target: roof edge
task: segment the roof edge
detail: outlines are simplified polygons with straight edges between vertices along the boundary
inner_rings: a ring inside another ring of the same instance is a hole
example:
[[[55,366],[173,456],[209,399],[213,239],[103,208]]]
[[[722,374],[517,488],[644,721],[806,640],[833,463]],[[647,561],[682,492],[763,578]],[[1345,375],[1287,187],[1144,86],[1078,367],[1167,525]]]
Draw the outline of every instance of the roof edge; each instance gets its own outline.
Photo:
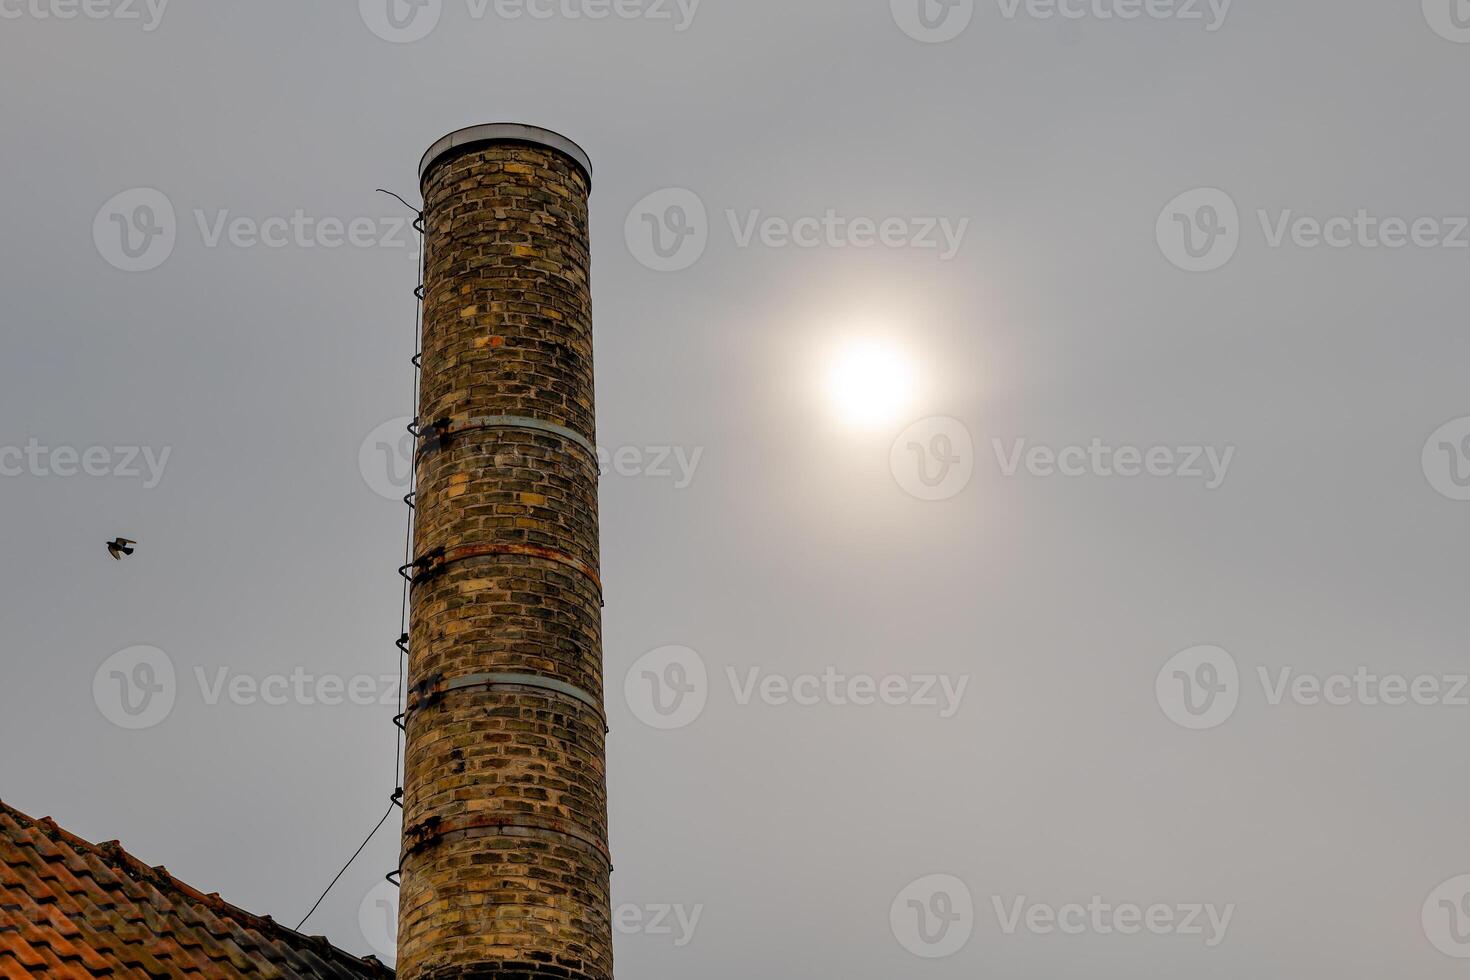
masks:
[[[218,893],[204,893],[175,877],[163,866],[151,866],[126,850],[117,840],[95,844],[65,830],[51,817],[35,818],[0,800],[0,813],[8,815],[24,826],[33,827],[54,841],[58,840],[70,847],[93,855],[125,876],[146,881],[160,888],[172,891],[219,914],[224,915],[247,927],[266,933],[272,933],[303,947],[310,947],[358,967],[377,972],[385,980],[395,977],[395,972],[375,957],[359,957],[337,947],[324,937],[305,934],[283,925],[272,918],[251,913],[222,899]]]

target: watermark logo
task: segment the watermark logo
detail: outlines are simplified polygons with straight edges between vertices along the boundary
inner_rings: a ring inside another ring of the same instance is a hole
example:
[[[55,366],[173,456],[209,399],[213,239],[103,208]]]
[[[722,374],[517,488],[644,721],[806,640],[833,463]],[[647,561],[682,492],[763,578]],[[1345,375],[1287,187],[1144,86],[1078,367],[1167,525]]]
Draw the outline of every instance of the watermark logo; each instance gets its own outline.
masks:
[[[397,950],[397,932],[399,905],[399,889],[386,880],[381,880],[370,889],[359,904],[358,923],[360,933],[380,959],[390,964],[396,960]]]
[[[975,0],[890,0],[891,11],[895,22],[902,31],[912,39],[925,43],[942,43],[952,40],[962,34],[969,27],[975,12]]]
[[[890,469],[898,485],[911,496],[924,501],[939,501],[953,498],[966,489],[973,476],[975,461],[974,445],[970,432],[962,421],[949,417],[929,417],[914,423],[898,435],[890,450]]]
[[[628,705],[638,719],[654,729],[671,730],[687,727],[700,717],[706,706],[709,694],[708,672],[702,657],[694,650],[681,646],[665,646],[646,653],[634,663],[625,676],[624,691]]]
[[[135,646],[114,653],[101,664],[94,675],[92,687],[94,702],[104,718],[118,727],[130,730],[140,730],[154,727],[166,719],[173,710],[177,693],[175,669],[171,659],[160,649],[149,646]]]
[[[437,26],[442,15],[443,0],[359,0],[359,10],[362,20],[371,32],[382,40],[392,43],[412,43],[427,37]]]
[[[680,188],[668,188],[648,194],[632,207],[625,222],[625,240],[630,253],[645,267],[658,272],[680,271],[694,265],[703,255],[710,237],[710,226],[706,208],[701,198],[691,190]]]
[[[1220,269],[1234,257],[1241,240],[1241,226],[1238,208],[1229,194],[1217,188],[1199,188],[1181,194],[1168,203],[1160,213],[1156,225],[1156,236],[1159,247],[1166,258],[1177,267],[1192,272],[1208,272]]]
[[[41,21],[54,20],[70,21],[80,17],[91,20],[139,21],[145,33],[151,33],[159,26],[170,0],[0,0],[0,20],[13,20],[27,18]]]
[[[408,492],[412,484],[416,438],[407,429],[413,418],[401,417],[383,423],[367,435],[360,445],[358,455],[359,471],[364,481],[373,492],[386,499],[401,500]]]
[[[177,238],[177,221],[173,204],[163,192],[152,188],[133,188],[118,193],[103,204],[94,217],[93,228],[93,242],[102,258],[115,268],[125,272],[143,272],[152,270],[163,264],[173,252]]]
[[[1166,716],[1177,725],[1190,730],[1207,730],[1221,726],[1232,717],[1239,703],[1241,688],[1238,665],[1229,652],[1217,646],[1204,645],[1191,648],[1174,655],[1157,674],[1155,687],[1158,704]]]
[[[1462,875],[1445,882],[1433,891],[1425,901],[1422,911],[1422,924],[1425,936],[1435,948],[1446,956],[1458,959],[1470,959],[1470,875]]]
[[[915,956],[926,959],[938,959],[951,956],[963,949],[971,938],[975,923],[975,910],[972,896],[966,884],[956,877],[939,874],[920,878],[901,890],[890,906],[890,924],[893,935],[904,949]]]
[[[1423,0],[1423,9],[1425,17],[1431,28],[1442,37],[1453,42],[1465,44],[1470,43],[1470,0]]]
[[[1434,432],[1425,443],[1422,455],[1422,465],[1425,475],[1433,489],[1448,499],[1459,501],[1470,501],[1470,417],[1463,417],[1449,422]]]

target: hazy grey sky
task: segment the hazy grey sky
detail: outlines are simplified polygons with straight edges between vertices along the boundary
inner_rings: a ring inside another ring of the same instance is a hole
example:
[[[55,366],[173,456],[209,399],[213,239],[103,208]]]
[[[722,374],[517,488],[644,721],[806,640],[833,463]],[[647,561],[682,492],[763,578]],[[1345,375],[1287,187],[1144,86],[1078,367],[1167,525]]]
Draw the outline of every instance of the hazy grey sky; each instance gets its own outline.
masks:
[[[393,782],[392,694],[405,511],[380,436],[409,414],[415,261],[386,186],[417,202],[416,164],[432,140],[465,124],[515,119],[563,131],[590,152],[602,497],[611,815],[622,978],[1320,977],[1459,977],[1470,948],[1466,660],[1464,542],[1470,527],[1468,129],[1470,3],[1193,0],[934,1],[446,0],[314,4],[0,0],[5,233],[0,238],[0,496],[3,518],[0,798],[93,840],[114,839],[201,889],[293,925],[385,808]],[[397,863],[396,827],[382,832],[307,926],[353,952],[374,951],[375,884]],[[157,718],[123,711],[112,682],[157,665],[161,650],[175,674]],[[828,382],[855,344],[869,352],[871,424],[856,427]],[[111,562],[102,543],[118,533],[141,541],[134,559]],[[643,683],[684,668],[684,701]],[[361,674],[360,703],[321,704]]]

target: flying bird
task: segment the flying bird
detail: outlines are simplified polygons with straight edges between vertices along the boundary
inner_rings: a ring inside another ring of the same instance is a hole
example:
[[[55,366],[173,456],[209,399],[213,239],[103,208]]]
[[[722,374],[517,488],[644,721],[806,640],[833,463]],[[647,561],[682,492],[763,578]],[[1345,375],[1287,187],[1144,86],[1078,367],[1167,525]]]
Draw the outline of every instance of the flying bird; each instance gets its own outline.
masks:
[[[137,542],[132,540],[119,537],[105,545],[109,553],[115,560],[121,560],[123,555],[131,556],[135,550],[132,546]]]

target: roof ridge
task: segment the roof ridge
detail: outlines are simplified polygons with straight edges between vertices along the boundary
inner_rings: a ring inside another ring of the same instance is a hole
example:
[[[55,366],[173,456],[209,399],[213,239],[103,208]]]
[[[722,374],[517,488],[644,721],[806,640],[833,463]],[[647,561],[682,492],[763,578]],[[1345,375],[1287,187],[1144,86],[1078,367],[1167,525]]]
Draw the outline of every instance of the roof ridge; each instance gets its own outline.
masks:
[[[92,854],[126,877],[142,880],[159,888],[180,895],[192,903],[200,905],[241,925],[284,940],[294,946],[310,949],[327,956],[378,971],[383,978],[393,978],[395,973],[374,956],[359,957],[335,946],[325,936],[304,934],[278,922],[271,916],[254,914],[222,899],[218,892],[205,893],[172,875],[164,865],[152,866],[129,852],[117,839],[96,843],[90,842],[64,829],[51,817],[34,818],[0,799],[0,814],[8,815],[23,827],[36,828],[53,841],[62,843],[80,852]]]

